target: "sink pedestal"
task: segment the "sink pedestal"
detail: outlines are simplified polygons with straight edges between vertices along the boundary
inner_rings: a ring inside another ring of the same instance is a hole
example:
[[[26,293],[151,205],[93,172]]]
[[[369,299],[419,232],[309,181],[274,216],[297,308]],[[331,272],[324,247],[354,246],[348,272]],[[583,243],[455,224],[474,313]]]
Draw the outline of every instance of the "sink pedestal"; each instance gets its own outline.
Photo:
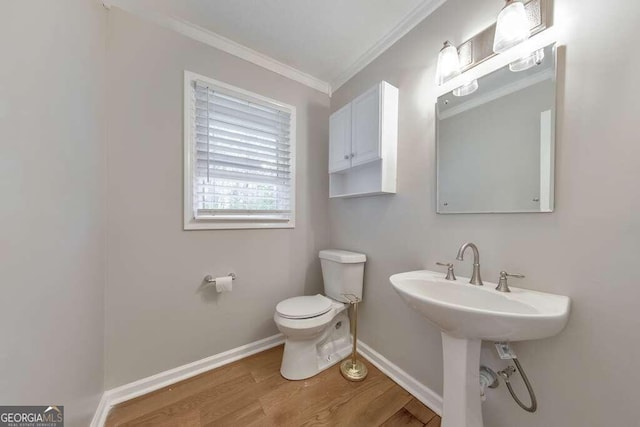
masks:
[[[442,427],[483,427],[481,405],[479,374],[481,339],[475,339],[455,338],[442,331],[444,380],[443,385],[444,389]]]

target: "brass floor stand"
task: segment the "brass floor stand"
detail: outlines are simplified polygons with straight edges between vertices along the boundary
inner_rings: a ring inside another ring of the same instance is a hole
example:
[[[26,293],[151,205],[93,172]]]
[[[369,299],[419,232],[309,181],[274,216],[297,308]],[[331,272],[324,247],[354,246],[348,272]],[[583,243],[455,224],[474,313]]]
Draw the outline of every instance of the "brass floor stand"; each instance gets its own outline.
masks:
[[[345,298],[347,298],[352,308],[354,326],[353,333],[353,345],[351,357],[342,362],[340,366],[340,370],[343,377],[350,381],[361,381],[366,378],[368,371],[366,366],[362,361],[357,359],[357,335],[358,313],[358,305],[361,300],[354,295],[348,294],[344,294]]]

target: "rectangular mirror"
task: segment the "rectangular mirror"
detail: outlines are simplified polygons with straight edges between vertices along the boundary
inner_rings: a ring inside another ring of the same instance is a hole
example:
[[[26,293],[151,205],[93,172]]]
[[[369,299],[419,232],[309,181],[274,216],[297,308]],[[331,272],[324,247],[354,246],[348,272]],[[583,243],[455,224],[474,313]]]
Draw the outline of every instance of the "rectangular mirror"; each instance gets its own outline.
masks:
[[[471,213],[553,212],[554,203],[554,172],[556,85],[556,50],[554,44],[538,51],[538,64],[523,71],[512,71],[513,64],[508,65],[478,79],[478,89],[466,96],[455,96],[452,91],[438,98],[436,106],[437,136],[437,212],[442,214]]]

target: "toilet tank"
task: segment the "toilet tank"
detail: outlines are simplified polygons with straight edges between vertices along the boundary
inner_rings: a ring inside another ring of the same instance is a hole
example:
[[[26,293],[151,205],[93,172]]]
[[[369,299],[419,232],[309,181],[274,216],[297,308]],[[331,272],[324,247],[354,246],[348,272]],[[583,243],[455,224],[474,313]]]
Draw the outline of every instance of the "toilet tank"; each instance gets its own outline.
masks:
[[[364,265],[367,257],[363,254],[342,250],[330,249],[320,251],[319,256],[321,260],[321,265],[324,284],[324,290],[326,296],[335,300],[343,302],[350,302],[341,294],[352,294],[362,299]]]

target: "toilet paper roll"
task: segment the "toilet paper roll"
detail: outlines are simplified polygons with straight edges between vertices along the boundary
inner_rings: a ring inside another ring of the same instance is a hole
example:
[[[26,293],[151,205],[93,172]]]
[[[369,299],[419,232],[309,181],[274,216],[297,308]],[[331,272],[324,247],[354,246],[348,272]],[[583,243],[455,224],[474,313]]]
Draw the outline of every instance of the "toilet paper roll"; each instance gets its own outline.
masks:
[[[232,291],[233,283],[233,278],[230,276],[226,276],[222,277],[218,277],[215,279],[216,283],[216,289],[218,293],[226,292],[230,292]]]

